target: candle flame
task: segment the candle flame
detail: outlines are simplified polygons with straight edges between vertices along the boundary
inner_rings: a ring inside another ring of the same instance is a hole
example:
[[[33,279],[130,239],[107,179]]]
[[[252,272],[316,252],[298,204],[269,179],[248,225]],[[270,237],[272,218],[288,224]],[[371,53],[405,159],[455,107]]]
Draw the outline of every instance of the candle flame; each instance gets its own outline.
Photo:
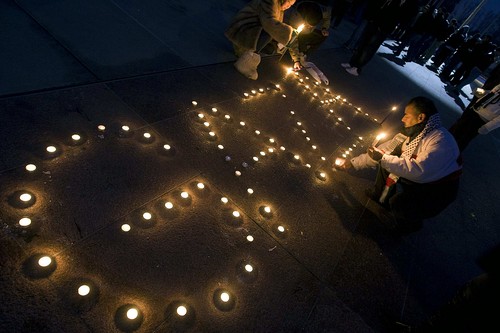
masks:
[[[376,136],[376,140],[380,140],[386,137],[386,133],[383,132],[381,133]]]
[[[302,24],[297,28],[297,32],[299,33],[304,29],[305,25],[303,24]]]

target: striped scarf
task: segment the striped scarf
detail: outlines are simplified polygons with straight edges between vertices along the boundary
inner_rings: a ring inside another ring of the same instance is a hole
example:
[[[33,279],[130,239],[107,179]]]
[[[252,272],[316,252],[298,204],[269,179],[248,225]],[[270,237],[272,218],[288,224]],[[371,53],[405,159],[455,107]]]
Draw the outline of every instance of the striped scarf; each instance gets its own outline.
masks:
[[[435,129],[441,127],[441,122],[439,114],[433,114],[429,119],[426,124],[424,128],[413,140],[408,143],[405,151],[401,155],[401,157],[411,159],[415,150],[422,139],[429,133]],[[379,200],[380,203],[384,203],[387,198],[390,188],[398,182],[399,176],[392,173],[390,173],[386,180],[386,183]],[[397,147],[395,147],[391,150],[393,150]]]

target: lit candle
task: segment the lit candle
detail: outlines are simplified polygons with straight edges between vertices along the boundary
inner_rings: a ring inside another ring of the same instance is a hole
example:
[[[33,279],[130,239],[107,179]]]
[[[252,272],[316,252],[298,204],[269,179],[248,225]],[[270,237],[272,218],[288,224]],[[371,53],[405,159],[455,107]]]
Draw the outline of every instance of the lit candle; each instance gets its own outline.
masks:
[[[27,164],[29,165],[26,165],[25,169],[30,172],[32,172],[36,170],[36,165],[32,164]]]
[[[223,292],[220,294],[220,298],[224,303],[225,301],[225,303],[229,301],[230,297],[228,293],[227,292]]]
[[[84,284],[85,285],[81,285],[78,289],[78,294],[81,296],[87,296],[90,292],[90,288],[89,286]]]
[[[131,308],[127,310],[126,315],[128,319],[133,320],[137,318],[139,314],[138,310],[135,308]]]
[[[163,147],[164,149],[168,151],[169,149],[170,151],[171,147],[169,144],[165,144]]]
[[[192,103],[195,107],[198,103],[196,101],[192,101]]]
[[[130,127],[126,125],[125,125],[121,127],[123,131],[128,132],[130,129]]]
[[[97,126],[97,127],[99,131],[105,131],[106,128],[105,125],[101,125],[103,124]]]
[[[345,159],[341,158],[336,158],[335,163],[335,165],[340,166],[344,164],[345,163]]]
[[[181,316],[181,317],[186,315],[187,313],[187,308],[184,306],[179,306],[176,311],[179,316]]]
[[[52,261],[52,259],[48,256],[42,256],[38,261],[39,266],[44,267],[46,267],[50,265]]]
[[[211,109],[213,113],[217,113],[218,111],[218,109],[214,107]]]
[[[239,212],[237,211],[233,211],[232,215],[236,218],[239,218],[241,216]]]
[[[253,271],[253,266],[249,264],[246,264],[245,266],[245,270],[250,273],[251,272]]]
[[[285,230],[286,229],[282,226],[278,226],[278,228],[277,228],[279,232],[283,233]]]
[[[187,192],[183,191],[182,193],[181,191],[181,197],[185,199],[186,199],[190,196],[189,195]]]
[[[147,132],[146,131],[143,135],[145,139],[150,139],[151,138],[151,134]]]
[[[27,202],[31,200],[32,198],[32,196],[28,193],[24,193],[20,195],[19,199],[24,202]]]
[[[254,241],[254,237],[251,235],[247,235],[247,237],[246,238],[248,242],[253,242]]]
[[[386,137],[386,133],[385,133],[381,132],[383,133],[378,134],[375,139],[372,143],[372,146],[375,147],[376,147],[376,146],[380,140]]]
[[[223,204],[227,204],[228,202],[228,198],[224,197],[221,197],[221,201]]]
[[[164,206],[165,206],[166,209],[172,209],[173,207],[173,203],[168,201],[169,202],[166,202]]]
[[[198,189],[204,189],[205,187],[206,186],[202,183],[200,181],[197,185]]]
[[[255,191],[251,188],[248,188],[247,191],[249,194],[253,194],[254,192]]]
[[[224,146],[220,144],[219,143],[218,147],[220,150],[224,149]]]
[[[81,136],[77,134],[74,134],[70,137],[75,141],[79,141],[81,138]]]
[[[146,220],[150,220],[152,217],[151,213],[147,212],[143,213],[143,218]]]
[[[55,146],[48,146],[46,149],[47,152],[52,153],[56,152],[56,150],[57,150]]]
[[[31,223],[31,219],[26,217],[19,219],[19,225],[25,227],[30,225]]]
[[[121,226],[121,230],[125,232],[129,232],[131,230],[131,226],[128,224],[124,224]]]

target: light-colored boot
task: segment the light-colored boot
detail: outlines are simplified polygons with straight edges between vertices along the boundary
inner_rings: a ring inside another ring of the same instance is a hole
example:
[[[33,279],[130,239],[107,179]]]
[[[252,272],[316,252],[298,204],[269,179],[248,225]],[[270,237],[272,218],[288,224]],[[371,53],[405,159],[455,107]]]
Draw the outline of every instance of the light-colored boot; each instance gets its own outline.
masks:
[[[234,64],[235,68],[244,76],[253,80],[257,80],[258,76],[257,68],[260,63],[261,59],[260,55],[251,51],[245,51]]]

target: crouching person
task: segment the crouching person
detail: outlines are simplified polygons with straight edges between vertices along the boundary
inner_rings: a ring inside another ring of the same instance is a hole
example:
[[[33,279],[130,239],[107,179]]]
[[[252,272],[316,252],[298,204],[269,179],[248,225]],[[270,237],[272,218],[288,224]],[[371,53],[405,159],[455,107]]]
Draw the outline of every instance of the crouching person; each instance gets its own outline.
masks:
[[[259,52],[270,43],[274,40],[280,44],[287,45],[291,39],[294,29],[290,25],[283,23],[284,11],[290,8],[295,2],[295,0],[252,0],[234,16],[225,32],[225,36],[232,42],[238,60],[234,64],[236,69],[242,74],[248,78],[255,80],[258,78],[257,68],[260,63],[261,58]]]
[[[357,170],[370,167],[378,167],[374,188],[366,193],[369,197],[390,210],[395,227],[399,232],[407,233],[419,230],[422,226],[422,219],[433,217],[437,215],[456,199],[459,187],[459,179],[462,168],[458,161],[460,153],[456,142],[452,135],[441,125],[439,114],[432,100],[425,97],[415,97],[407,103],[402,121],[404,125],[403,131],[378,147],[370,147],[366,153],[348,160],[342,165],[336,167],[344,170],[352,168]]]

